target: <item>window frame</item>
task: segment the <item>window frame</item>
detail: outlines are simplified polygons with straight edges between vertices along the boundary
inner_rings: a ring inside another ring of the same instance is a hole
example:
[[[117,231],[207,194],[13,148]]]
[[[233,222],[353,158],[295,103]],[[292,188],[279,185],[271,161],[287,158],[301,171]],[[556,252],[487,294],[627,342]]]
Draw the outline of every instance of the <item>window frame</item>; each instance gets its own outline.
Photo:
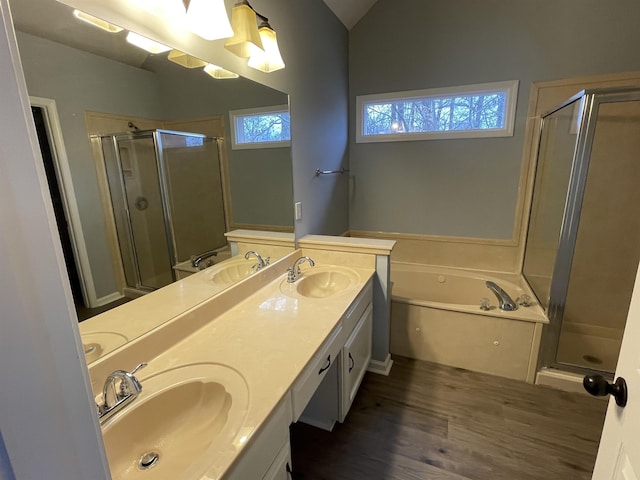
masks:
[[[452,139],[473,138],[506,137],[513,136],[519,80],[506,81],[427,89],[356,96],[356,143],[368,143]],[[368,135],[364,135],[364,109],[369,104],[386,100],[397,101],[428,98],[433,97],[444,97],[493,93],[502,92],[506,93],[505,111],[504,112],[505,124],[503,128],[494,129],[456,130],[429,132],[417,132]]]
[[[229,110],[229,117],[231,136],[231,146],[233,150],[253,149],[272,148],[279,148],[290,147],[292,140],[268,142],[257,142],[237,143],[236,118],[238,117],[253,116],[270,113],[273,114],[285,112],[290,114],[289,105],[287,104],[263,107],[233,110]]]

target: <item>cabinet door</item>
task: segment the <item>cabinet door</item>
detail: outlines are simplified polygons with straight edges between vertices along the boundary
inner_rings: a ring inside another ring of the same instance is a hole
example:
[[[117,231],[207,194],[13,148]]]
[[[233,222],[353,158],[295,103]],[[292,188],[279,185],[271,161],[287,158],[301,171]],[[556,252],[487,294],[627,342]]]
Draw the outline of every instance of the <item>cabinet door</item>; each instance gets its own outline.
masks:
[[[369,305],[358,322],[348,339],[343,349],[342,392],[341,410],[340,421],[343,422],[348,412],[363,378],[371,358],[372,348],[372,306]]]
[[[271,466],[262,479],[263,480],[291,480],[292,476],[290,446],[289,441],[283,447],[279,453]]]

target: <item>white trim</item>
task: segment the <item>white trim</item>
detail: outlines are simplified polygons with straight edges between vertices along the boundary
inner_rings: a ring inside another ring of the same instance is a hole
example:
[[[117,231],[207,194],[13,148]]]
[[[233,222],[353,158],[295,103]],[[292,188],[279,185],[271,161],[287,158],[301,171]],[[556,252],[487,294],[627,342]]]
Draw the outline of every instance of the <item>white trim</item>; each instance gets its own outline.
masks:
[[[513,80],[451,87],[447,87],[356,96],[356,143],[368,143],[446,139],[500,137],[513,136],[519,80]],[[448,97],[457,94],[474,94],[491,93],[502,92],[507,93],[505,113],[505,126],[500,129],[470,130],[463,130],[436,132],[402,133],[378,135],[364,135],[364,109],[367,104],[383,100],[408,100],[429,97]]]
[[[588,394],[583,387],[583,379],[584,375],[581,375],[570,372],[544,367],[536,374],[535,385],[542,385],[569,392]]]
[[[369,364],[367,371],[373,373],[388,376],[391,370],[393,362],[389,353],[384,361],[380,361],[372,359]]]
[[[64,143],[62,131],[55,100],[41,97],[29,96],[30,102],[32,106],[44,108],[47,131],[50,135],[53,160],[57,175],[64,210],[69,226],[69,233],[75,262],[85,305],[90,308],[101,306],[97,297],[81,222],[71,173]]]
[[[114,292],[112,293],[107,295],[96,299],[95,305],[92,305],[91,308],[104,306],[110,303],[118,300],[124,297],[124,295],[118,292]]]
[[[283,148],[290,147],[291,141],[264,142],[248,143],[236,143],[236,117],[241,116],[256,116],[263,113],[268,113],[275,114],[284,112],[289,113],[289,106],[286,104],[283,105],[279,105],[255,108],[233,110],[229,111],[229,118],[231,134],[231,147],[233,150],[252,149],[275,148]]]

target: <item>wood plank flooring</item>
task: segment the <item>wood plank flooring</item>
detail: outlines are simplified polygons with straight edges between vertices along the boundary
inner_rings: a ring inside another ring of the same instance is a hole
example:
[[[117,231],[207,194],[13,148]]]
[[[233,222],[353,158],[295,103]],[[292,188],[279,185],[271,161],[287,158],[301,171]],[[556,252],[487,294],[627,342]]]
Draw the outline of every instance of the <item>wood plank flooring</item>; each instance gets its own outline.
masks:
[[[601,399],[421,361],[394,356],[394,364],[389,377],[367,373],[357,397],[344,424],[337,424],[333,432],[327,432],[299,423],[291,426],[292,458],[296,480],[432,480],[587,480],[591,478],[607,403]]]

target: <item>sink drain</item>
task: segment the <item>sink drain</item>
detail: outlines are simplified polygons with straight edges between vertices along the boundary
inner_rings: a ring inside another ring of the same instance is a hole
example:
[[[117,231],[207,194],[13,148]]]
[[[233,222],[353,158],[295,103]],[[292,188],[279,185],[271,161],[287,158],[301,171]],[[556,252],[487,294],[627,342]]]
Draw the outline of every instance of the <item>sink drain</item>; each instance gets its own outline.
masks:
[[[142,470],[149,469],[156,465],[159,459],[159,454],[155,452],[150,452],[143,454],[140,458],[138,462],[138,468]]]

